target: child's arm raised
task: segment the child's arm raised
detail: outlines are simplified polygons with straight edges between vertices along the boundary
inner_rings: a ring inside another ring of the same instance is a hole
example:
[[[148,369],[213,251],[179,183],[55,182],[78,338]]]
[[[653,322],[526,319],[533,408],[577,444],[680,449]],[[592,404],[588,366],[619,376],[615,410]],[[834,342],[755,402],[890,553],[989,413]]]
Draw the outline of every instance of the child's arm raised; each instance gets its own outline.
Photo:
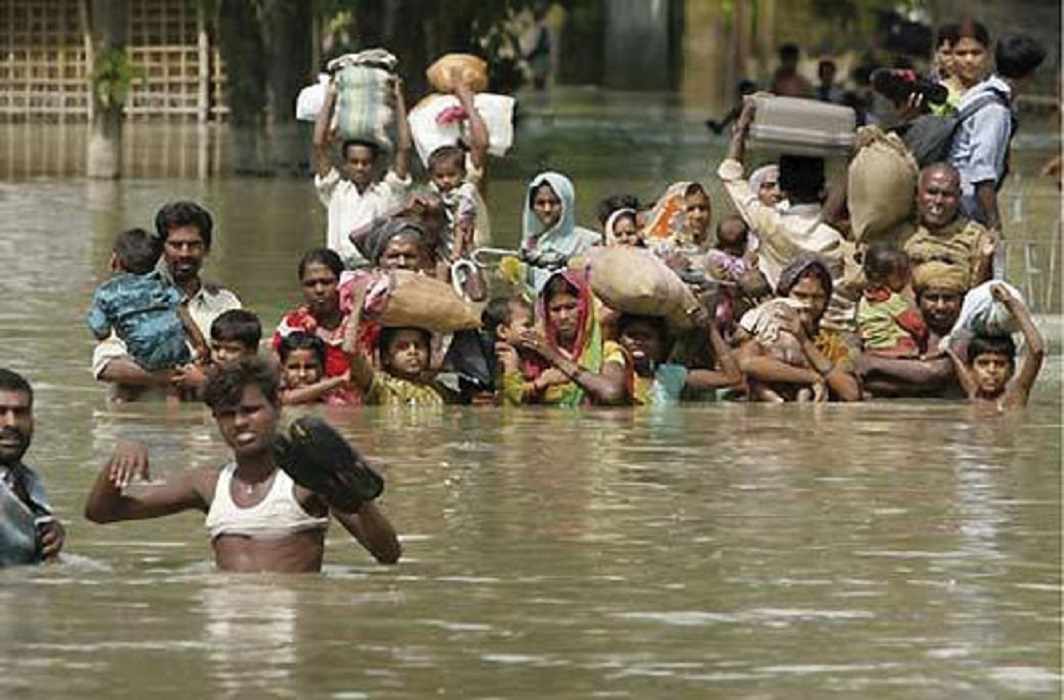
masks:
[[[465,83],[459,81],[454,93],[468,116],[470,128],[470,141],[469,145],[472,162],[476,169],[481,170],[486,166],[489,143],[489,133],[485,122],[474,104],[474,94]]]
[[[326,94],[323,105],[316,118],[313,136],[314,163],[316,174],[323,179],[333,167],[331,161],[329,149],[331,141],[329,130],[337,93],[335,86],[331,82],[326,89]]]
[[[945,351],[947,355],[953,363],[955,374],[958,382],[969,399],[976,398],[978,391],[977,385],[967,365],[961,359],[951,347],[947,347]]]
[[[361,392],[367,392],[371,387],[374,376],[374,371],[368,359],[363,351],[359,346],[358,333],[367,290],[364,287],[356,291],[352,303],[352,311],[348,319],[342,344],[342,348],[349,358],[350,366],[350,380]]]
[[[1003,285],[995,284],[991,286],[991,292],[995,299],[1004,304],[1019,323],[1026,342],[1027,348],[1020,370],[1009,389],[1009,394],[1017,394],[1021,405],[1025,405],[1032,387],[1044,361],[1045,345],[1043,337],[1035,326],[1028,310],[1024,304],[1009,293]]]
[[[396,106],[397,141],[393,165],[393,171],[400,180],[406,180],[410,170],[410,155],[412,144],[412,137],[408,120],[402,80],[396,77],[394,89]]]

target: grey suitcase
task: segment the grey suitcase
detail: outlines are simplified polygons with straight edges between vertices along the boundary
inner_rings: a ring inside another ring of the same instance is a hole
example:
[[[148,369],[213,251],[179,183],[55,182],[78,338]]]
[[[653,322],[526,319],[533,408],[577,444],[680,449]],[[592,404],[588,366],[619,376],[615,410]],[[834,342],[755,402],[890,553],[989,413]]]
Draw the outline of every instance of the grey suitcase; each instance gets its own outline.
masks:
[[[760,95],[754,97],[756,107],[754,119],[749,131],[749,143],[753,147],[789,154],[825,157],[847,155],[853,147],[855,138],[856,116],[852,108],[809,99]]]

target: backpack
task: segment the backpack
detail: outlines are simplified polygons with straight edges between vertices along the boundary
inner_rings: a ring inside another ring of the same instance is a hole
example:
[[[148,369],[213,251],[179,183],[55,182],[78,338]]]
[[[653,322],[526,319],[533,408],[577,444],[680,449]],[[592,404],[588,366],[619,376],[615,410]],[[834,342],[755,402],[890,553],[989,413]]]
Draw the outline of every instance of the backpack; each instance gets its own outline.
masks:
[[[1008,99],[1002,92],[990,91],[973,102],[956,114],[948,116],[924,115],[899,128],[895,129],[914,157],[921,169],[930,164],[949,160],[950,151],[955,133],[962,123],[988,104],[997,103],[1009,107]],[[1013,132],[1015,129],[1015,120],[1013,119]]]

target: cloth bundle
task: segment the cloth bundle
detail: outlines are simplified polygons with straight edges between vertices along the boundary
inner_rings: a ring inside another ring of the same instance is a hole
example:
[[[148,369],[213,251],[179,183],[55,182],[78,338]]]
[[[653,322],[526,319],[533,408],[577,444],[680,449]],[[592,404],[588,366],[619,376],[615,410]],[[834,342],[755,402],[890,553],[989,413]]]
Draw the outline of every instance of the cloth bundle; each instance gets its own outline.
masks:
[[[446,93],[454,92],[455,88],[460,84],[465,84],[474,92],[484,92],[488,86],[488,78],[487,63],[482,59],[471,54],[451,53],[441,57],[426,70],[426,75],[433,88],[439,92]],[[457,80],[453,74],[457,68]]]

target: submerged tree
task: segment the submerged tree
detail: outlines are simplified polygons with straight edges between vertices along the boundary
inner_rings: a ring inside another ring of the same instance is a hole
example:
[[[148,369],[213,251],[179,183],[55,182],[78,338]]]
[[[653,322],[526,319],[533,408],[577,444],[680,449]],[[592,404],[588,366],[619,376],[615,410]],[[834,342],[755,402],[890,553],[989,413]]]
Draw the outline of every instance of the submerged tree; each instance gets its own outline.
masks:
[[[90,135],[87,144],[87,176],[97,178],[119,178],[122,170],[122,137],[123,107],[132,82],[137,73],[125,49],[128,23],[128,0],[91,3],[91,14],[84,2],[81,7],[83,21],[91,38],[91,44],[95,57],[91,79],[91,98],[93,105]]]

